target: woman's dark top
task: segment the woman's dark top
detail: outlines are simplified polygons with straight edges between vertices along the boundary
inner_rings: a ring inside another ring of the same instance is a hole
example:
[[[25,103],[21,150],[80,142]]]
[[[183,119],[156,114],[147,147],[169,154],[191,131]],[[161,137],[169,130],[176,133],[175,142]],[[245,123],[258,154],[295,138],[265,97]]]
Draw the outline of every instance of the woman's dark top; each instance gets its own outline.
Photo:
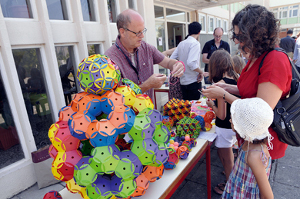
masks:
[[[216,121],[215,123],[216,125],[217,126],[221,128],[231,129],[231,125],[229,121],[230,117],[230,109],[231,105],[228,103],[227,102],[226,111],[226,118],[223,120],[219,119],[217,116]],[[237,85],[237,83],[234,79],[230,79],[225,77],[221,79],[226,82],[224,83],[228,84]],[[215,104],[217,107],[217,101],[216,99]]]

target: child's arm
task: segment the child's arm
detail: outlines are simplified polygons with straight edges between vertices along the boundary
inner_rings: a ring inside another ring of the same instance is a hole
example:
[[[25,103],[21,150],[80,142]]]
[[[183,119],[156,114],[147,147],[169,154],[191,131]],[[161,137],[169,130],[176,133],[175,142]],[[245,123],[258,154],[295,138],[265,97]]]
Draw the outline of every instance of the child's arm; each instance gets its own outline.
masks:
[[[260,159],[261,152],[255,151],[250,151],[248,155],[247,162],[247,163],[251,169],[255,177],[259,187],[261,199],[274,199],[274,197],[266,172],[265,167],[262,162],[261,157]]]
[[[206,102],[208,106],[212,108],[216,115],[219,119],[224,120],[226,116],[226,104],[224,100],[223,99],[219,99],[217,100],[218,102],[218,107],[216,107],[214,101],[210,99],[209,100],[208,98]]]

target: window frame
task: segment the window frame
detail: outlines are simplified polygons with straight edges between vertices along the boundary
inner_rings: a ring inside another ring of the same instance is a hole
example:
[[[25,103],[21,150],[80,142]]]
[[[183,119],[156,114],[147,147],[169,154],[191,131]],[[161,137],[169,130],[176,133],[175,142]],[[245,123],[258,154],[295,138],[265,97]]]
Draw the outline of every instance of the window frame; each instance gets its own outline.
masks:
[[[215,28],[215,17],[211,16],[209,16],[207,17],[208,23],[208,33],[213,33],[213,32]],[[210,29],[211,27],[210,19],[212,19],[212,26],[213,24],[212,30]]]
[[[202,21],[201,27],[202,25],[202,29],[201,32],[206,33],[207,31],[207,26],[206,15],[201,13],[198,14],[198,20],[200,24]],[[199,19],[203,18],[202,19],[202,20]]]

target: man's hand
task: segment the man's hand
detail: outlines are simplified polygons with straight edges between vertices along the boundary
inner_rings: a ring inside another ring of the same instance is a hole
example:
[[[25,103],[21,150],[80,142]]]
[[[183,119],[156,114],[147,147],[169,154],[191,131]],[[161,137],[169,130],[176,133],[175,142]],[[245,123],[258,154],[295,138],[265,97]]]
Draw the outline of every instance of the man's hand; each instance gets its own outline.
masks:
[[[150,76],[144,83],[140,85],[141,90],[142,88],[142,93],[143,93],[152,88],[160,88],[162,86],[166,79],[167,78],[166,75],[162,74],[154,74]]]
[[[197,79],[197,83],[201,82],[203,78],[203,74],[205,73],[199,73]]]
[[[171,73],[173,77],[178,77],[180,78],[184,73],[184,66],[181,62],[177,62],[173,65],[173,69]]]
[[[203,76],[206,77],[210,76],[209,75],[209,72],[203,72]]]

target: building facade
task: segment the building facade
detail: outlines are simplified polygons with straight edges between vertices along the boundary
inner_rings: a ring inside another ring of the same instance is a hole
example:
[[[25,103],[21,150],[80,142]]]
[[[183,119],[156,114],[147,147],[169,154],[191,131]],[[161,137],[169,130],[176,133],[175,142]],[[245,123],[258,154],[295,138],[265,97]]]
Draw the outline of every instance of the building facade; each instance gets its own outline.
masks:
[[[270,8],[274,13],[275,17],[279,19],[280,21],[281,27],[280,38],[285,37],[286,35],[287,30],[292,29],[293,31],[293,36],[296,36],[300,31],[300,2],[295,0],[292,0],[282,1],[275,0],[270,2]]]

